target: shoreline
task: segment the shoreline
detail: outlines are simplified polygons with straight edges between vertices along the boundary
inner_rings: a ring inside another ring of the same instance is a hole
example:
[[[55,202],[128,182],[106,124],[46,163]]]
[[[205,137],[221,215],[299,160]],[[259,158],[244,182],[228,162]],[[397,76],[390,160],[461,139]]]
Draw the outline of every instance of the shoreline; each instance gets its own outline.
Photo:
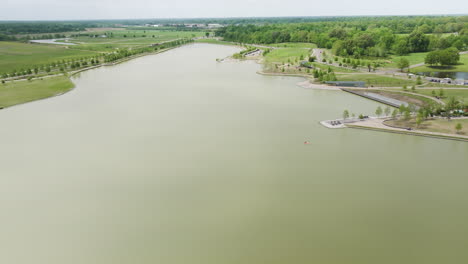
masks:
[[[389,126],[385,124],[385,121],[390,120],[387,118],[381,118],[371,117],[368,119],[346,124],[345,127],[349,128],[362,129],[373,130],[377,131],[393,133],[409,135],[430,137],[435,138],[456,140],[461,141],[468,142],[468,136],[464,135],[451,134],[447,133],[443,133],[427,131],[415,130],[410,130]]]
[[[73,76],[89,70],[91,70],[103,67],[108,67],[115,66],[122,63],[135,59],[146,56],[151,55],[156,55],[173,49],[178,48],[191,43],[187,43],[180,46],[167,48],[168,49],[160,50],[155,52],[139,54],[121,59],[111,63],[107,63],[96,65],[81,69],[71,72],[63,74],[63,73],[60,74],[50,75],[34,78],[31,80],[39,80],[47,78],[53,78],[63,76],[67,77],[74,86],[65,91],[46,97],[23,102],[6,107],[0,108],[0,110],[7,110],[17,106],[20,106],[31,103],[45,100],[50,99],[64,95],[74,90],[75,90],[76,86],[72,78]],[[14,80],[17,81],[29,81],[26,79]]]

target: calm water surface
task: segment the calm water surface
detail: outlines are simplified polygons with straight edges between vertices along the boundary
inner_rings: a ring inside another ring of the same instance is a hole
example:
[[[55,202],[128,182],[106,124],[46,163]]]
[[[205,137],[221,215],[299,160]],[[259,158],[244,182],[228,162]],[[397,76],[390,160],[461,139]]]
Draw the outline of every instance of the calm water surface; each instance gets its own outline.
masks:
[[[350,129],[330,130],[319,125],[318,121],[340,116],[345,108],[357,114],[372,114],[378,104],[350,94],[334,91],[308,90],[295,86],[302,79],[256,75],[260,66],[252,62],[236,63],[218,63],[214,60],[236,52],[234,47],[195,44],[157,55],[143,57],[120,65],[89,71],[74,79],[76,89],[63,96],[19,106],[0,111],[0,263],[23,264],[128,264],[165,263],[169,264],[292,263],[468,263],[468,143]]]

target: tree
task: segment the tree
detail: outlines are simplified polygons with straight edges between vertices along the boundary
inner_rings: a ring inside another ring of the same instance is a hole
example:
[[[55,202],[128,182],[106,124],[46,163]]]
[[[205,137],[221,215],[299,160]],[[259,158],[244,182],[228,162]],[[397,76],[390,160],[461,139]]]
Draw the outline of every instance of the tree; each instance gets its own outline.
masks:
[[[367,65],[368,69],[368,72],[371,72],[371,65],[370,61]]]
[[[389,106],[387,106],[384,111],[385,115],[385,116],[389,116],[391,112],[391,110]]]
[[[348,110],[344,110],[343,115],[343,120],[347,120],[345,119],[349,118],[349,111]]]
[[[457,133],[460,133],[463,127],[461,123],[457,123],[455,127],[455,128],[457,131]]]
[[[416,29],[409,35],[408,40],[409,48],[411,52],[424,52],[428,50],[428,48],[430,41],[428,37],[421,31],[417,29]]]
[[[417,127],[419,127],[423,121],[423,116],[421,114],[418,114],[417,118],[416,116],[416,123]]]
[[[210,36],[210,32],[205,32],[205,36],[208,37]]]
[[[400,58],[397,62],[397,65],[399,69],[400,69],[402,73],[404,69],[409,67],[409,63],[408,59],[404,58]]]
[[[382,115],[383,111],[381,107],[382,106],[378,106],[375,112],[375,114],[379,117]]]
[[[396,119],[396,118],[398,114],[398,109],[394,109],[392,113],[392,119]]]
[[[422,80],[421,76],[418,76],[417,79],[417,85],[421,85],[422,84]]]
[[[436,97],[436,93],[435,90],[432,90],[432,96],[435,97]]]
[[[404,112],[404,120],[406,121],[410,120],[411,116],[411,113],[409,109],[406,109]]]
[[[413,85],[411,88],[411,89],[414,93],[416,91],[416,87]]]
[[[440,88],[439,91],[439,97],[442,97],[440,98],[444,97],[444,89]]]

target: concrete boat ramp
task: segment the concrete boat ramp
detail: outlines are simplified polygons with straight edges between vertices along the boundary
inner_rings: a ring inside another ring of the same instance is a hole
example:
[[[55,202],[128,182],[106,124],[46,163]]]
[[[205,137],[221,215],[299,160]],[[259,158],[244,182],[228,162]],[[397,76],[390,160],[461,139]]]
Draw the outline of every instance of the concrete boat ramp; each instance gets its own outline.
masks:
[[[345,120],[343,119],[328,120],[320,121],[319,123],[324,126],[328,128],[335,129],[342,128],[346,128],[347,126],[345,125],[350,124],[351,124],[359,122],[362,122],[370,120],[381,119],[381,118],[365,116],[366,117],[362,119],[356,118],[350,118]],[[382,117],[385,118],[389,118],[387,117]]]
[[[330,120],[320,121],[320,125],[321,124],[326,127],[329,128],[335,129],[336,128],[344,128],[346,127],[342,119],[341,120],[337,119],[338,120]]]

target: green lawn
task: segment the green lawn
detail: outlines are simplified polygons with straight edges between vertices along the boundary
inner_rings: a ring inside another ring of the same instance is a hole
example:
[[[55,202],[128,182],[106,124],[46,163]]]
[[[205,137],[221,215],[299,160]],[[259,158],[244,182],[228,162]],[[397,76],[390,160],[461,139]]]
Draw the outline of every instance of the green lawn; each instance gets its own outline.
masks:
[[[309,55],[309,51],[308,49],[300,48],[281,48],[279,49],[275,49],[273,50],[265,56],[265,61],[268,63],[288,63],[288,58],[292,64],[294,61],[299,60],[301,55],[302,55],[304,59],[308,57]]]
[[[394,78],[394,77],[378,75],[374,74],[337,74],[336,76],[339,81],[365,81],[367,86],[384,87],[401,87],[404,85],[411,86],[417,84],[414,80]]]
[[[19,70],[53,62],[65,59],[72,59],[95,55],[97,52],[89,51],[85,51],[73,49],[59,45],[34,44],[30,44],[15,42],[6,42],[0,41],[0,73],[10,73],[14,70]]]
[[[411,53],[407,55],[403,56],[392,56],[387,60],[392,62],[384,65],[384,67],[389,68],[398,68],[397,63],[401,58],[406,58],[409,62],[410,65],[416,65],[414,64],[424,63],[424,60],[427,54],[427,52],[424,52],[420,53]]]
[[[29,81],[25,80],[21,81],[7,82],[4,84],[0,84],[0,107],[6,107],[49,97],[66,92],[75,87],[68,77],[62,76],[58,77],[55,77],[40,79]]]
[[[468,103],[468,90],[464,89],[459,89],[453,88],[455,89],[443,89],[444,91],[444,98],[441,99],[446,102],[448,101],[450,97],[454,96],[455,97],[459,100],[463,100],[464,102]],[[432,91],[434,90],[425,89],[416,89],[416,92],[425,95],[432,96]],[[437,95],[439,94],[439,89],[434,89]]]
[[[411,69],[412,72],[453,72],[451,71],[458,72],[468,72],[468,54],[463,54],[461,55],[460,56],[460,61],[458,65],[450,66],[446,67],[436,66],[423,66]]]
[[[320,69],[324,70],[328,70],[328,68],[330,68],[336,73],[345,73],[358,72],[357,70],[349,69],[351,68],[338,67],[330,65],[327,65],[319,63],[312,63],[313,66]]]
[[[386,123],[402,127],[410,127],[417,130],[424,131],[443,133],[453,134],[457,134],[455,127],[457,123],[462,124],[462,130],[459,132],[463,135],[468,135],[468,119],[454,119],[450,120],[444,119],[436,119],[423,121],[421,125],[418,127],[415,119],[412,119],[408,121],[402,120],[396,120],[386,121]]]

